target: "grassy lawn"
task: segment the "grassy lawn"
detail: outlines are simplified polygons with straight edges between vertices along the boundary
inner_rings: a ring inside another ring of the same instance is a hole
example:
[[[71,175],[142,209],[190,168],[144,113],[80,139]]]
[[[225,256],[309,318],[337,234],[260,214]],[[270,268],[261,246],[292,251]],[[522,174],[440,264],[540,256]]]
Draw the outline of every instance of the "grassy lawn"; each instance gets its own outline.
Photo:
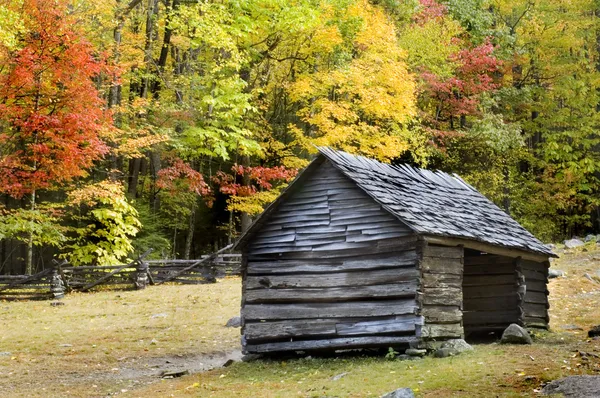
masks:
[[[309,359],[305,358],[261,360],[170,379],[160,379],[157,375],[164,367],[181,366],[196,371],[223,363],[225,357],[214,354],[239,349],[239,329],[224,328],[225,321],[239,312],[240,282],[236,277],[212,285],[192,286],[161,286],[138,292],[109,292],[71,295],[64,300],[65,306],[53,307],[47,302],[0,303],[0,352],[11,352],[0,356],[0,396],[87,397],[114,395],[125,397],[360,397],[377,396],[400,387],[410,387],[423,397],[508,397],[535,396],[543,383],[562,376],[589,373],[600,374],[600,359],[583,356],[579,352],[600,354],[600,340],[588,340],[586,332],[591,325],[600,324],[600,282],[589,280],[584,275],[594,276],[600,268],[600,251],[591,244],[585,251],[578,249],[564,255],[553,267],[567,272],[567,277],[550,281],[552,333],[539,333],[533,346],[504,346],[494,343],[476,345],[474,352],[446,359],[425,358],[419,361],[388,360],[381,355]]]

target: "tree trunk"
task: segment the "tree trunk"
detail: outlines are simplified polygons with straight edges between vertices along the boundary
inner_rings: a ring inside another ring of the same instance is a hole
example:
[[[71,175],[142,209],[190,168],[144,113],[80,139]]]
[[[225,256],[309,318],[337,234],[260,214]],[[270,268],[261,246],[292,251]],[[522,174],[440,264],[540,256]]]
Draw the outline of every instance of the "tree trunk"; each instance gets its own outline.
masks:
[[[155,19],[158,9],[158,0],[148,0],[147,7],[146,25],[144,54],[145,74],[143,78],[140,93],[140,98],[147,98],[150,84],[149,74],[151,69],[153,69],[153,43],[155,34],[154,29]]]
[[[33,219],[30,222],[30,230],[27,245],[26,266],[25,275],[33,275],[33,238],[34,230]],[[36,207],[36,201],[35,197],[36,193],[33,189],[30,200],[30,209],[33,213]]]
[[[136,197],[137,193],[138,184],[140,171],[141,169],[142,158],[134,158],[129,160],[129,165],[128,188],[128,196],[132,199]]]
[[[190,259],[190,257],[193,241],[195,225],[196,206],[195,202],[191,209],[191,213],[189,218],[188,229],[187,233],[185,246],[184,259]]]

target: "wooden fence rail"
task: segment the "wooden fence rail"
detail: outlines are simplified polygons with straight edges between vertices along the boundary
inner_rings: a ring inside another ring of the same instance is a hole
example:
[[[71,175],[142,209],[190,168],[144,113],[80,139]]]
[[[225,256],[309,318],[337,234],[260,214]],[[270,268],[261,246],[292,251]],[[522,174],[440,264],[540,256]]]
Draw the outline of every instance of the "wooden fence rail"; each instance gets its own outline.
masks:
[[[78,291],[105,290],[121,290],[142,289],[149,285],[166,283],[185,284],[192,284],[215,283],[217,278],[229,275],[239,275],[241,264],[241,255],[223,253],[231,248],[227,247],[210,255],[203,256],[199,259],[193,260],[143,260],[151,251],[143,254],[129,264],[113,266],[70,266],[65,260],[61,263],[54,261],[53,267],[31,276],[17,275],[0,275],[0,300],[48,299],[61,298],[65,292]]]

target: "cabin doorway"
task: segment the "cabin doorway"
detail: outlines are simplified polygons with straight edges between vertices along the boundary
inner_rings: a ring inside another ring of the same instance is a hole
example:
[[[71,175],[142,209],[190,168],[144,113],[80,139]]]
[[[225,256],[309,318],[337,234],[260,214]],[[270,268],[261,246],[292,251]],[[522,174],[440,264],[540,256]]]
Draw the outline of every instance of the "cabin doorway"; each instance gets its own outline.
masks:
[[[464,254],[463,285],[463,324],[465,337],[472,340],[488,336],[493,338],[497,333],[501,333],[508,326],[512,323],[517,323],[521,315],[519,293],[518,295],[519,278],[516,268],[516,259],[511,257],[490,254],[475,250],[465,249]]]

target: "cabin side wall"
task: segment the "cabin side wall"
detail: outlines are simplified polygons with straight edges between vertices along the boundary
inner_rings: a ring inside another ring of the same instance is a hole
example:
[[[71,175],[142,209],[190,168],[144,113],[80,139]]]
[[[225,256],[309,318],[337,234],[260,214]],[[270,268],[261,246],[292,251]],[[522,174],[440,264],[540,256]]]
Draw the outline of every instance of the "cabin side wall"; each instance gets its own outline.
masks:
[[[522,323],[522,305],[519,293],[519,277],[517,267],[518,258],[484,253],[474,250],[465,250],[463,290],[464,300],[464,324],[466,333],[503,330],[512,323]]]
[[[242,339],[244,352],[251,353],[380,346],[386,347],[414,342],[420,319],[416,314],[417,267],[417,238],[411,230],[387,212],[328,162],[324,162],[306,181],[275,209],[263,226],[251,239],[244,252],[242,315],[243,320]]]
[[[548,315],[549,303],[548,298],[549,292],[547,288],[548,280],[548,271],[550,265],[548,261],[539,262],[528,260],[520,260],[519,265],[522,273],[525,279],[525,294],[523,308],[523,322],[526,327],[534,327],[548,329],[549,325],[549,313]]]
[[[431,245],[426,242],[421,242],[420,281],[418,298],[420,313],[423,317],[424,323],[420,335],[422,346],[427,346],[428,342],[460,338],[464,337],[462,308],[463,309],[462,295],[463,247],[455,247]]]

